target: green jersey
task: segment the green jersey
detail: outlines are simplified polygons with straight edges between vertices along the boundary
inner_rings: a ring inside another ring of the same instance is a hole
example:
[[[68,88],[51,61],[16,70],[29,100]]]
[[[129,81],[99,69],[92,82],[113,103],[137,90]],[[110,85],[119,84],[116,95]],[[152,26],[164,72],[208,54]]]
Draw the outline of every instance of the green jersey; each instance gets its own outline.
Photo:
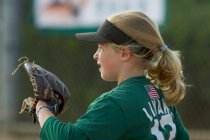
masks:
[[[143,76],[129,78],[129,79],[121,83],[115,88],[108,92],[103,94],[90,104],[87,111],[84,115],[79,118],[75,124],[70,123],[64,124],[54,117],[50,117],[45,123],[41,129],[40,138],[44,140],[62,139],[63,140],[67,139],[72,140],[132,140],[171,140],[175,139],[180,140],[188,140],[189,136],[174,106],[167,106],[164,101],[162,93],[147,79]]]

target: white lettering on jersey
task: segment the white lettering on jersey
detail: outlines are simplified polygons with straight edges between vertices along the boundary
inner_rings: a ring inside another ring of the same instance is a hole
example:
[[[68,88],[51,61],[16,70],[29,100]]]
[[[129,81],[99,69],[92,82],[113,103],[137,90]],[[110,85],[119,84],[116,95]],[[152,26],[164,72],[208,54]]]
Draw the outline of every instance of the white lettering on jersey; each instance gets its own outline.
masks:
[[[162,98],[162,101],[161,101],[157,99],[155,100],[150,101],[152,102],[148,102],[148,107],[142,109],[146,115],[149,120],[154,124],[151,128],[151,134],[157,136],[155,137],[159,140],[166,140],[163,134],[164,130],[165,132],[170,131],[169,133],[169,137],[167,137],[167,139],[172,140],[175,138],[176,132],[176,126],[173,121],[173,115],[171,111],[169,109]],[[165,126],[169,127],[171,128],[167,130]]]

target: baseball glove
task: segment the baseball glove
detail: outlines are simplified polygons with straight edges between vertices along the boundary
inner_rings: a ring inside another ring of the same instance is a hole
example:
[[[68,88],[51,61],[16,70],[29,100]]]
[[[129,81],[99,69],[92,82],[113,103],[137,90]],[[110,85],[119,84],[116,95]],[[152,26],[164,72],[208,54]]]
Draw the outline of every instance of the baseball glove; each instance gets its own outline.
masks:
[[[58,115],[63,112],[66,108],[69,100],[70,98],[70,94],[68,89],[66,86],[57,76],[38,65],[34,63],[28,62],[28,58],[26,57],[22,57],[18,60],[20,61],[25,58],[25,61],[19,64],[12,74],[13,76],[22,64],[24,68],[28,74],[33,87],[34,94],[33,97],[29,97],[23,100],[21,111],[18,113],[22,114],[23,112],[27,112],[33,116],[34,123],[35,123],[37,119],[36,112],[36,105],[39,100],[43,100],[47,102],[48,106],[47,107],[54,115]]]

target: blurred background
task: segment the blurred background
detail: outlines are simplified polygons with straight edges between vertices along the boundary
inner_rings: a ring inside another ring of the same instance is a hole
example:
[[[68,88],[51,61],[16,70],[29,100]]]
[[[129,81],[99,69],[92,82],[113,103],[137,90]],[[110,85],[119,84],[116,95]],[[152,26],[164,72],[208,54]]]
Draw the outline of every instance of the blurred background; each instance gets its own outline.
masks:
[[[182,59],[187,83],[191,85],[187,92],[186,98],[177,106],[184,123],[189,131],[191,139],[196,140],[210,140],[210,97],[209,82],[210,76],[209,72],[210,66],[210,1],[208,0],[183,0],[179,1],[171,0],[144,0],[134,0],[127,5],[124,0],[107,1],[99,0],[30,0],[26,1],[20,0],[1,0],[0,3],[0,140],[38,140],[39,131],[40,129],[38,124],[33,124],[32,119],[28,114],[18,115],[23,99],[33,94],[32,87],[27,75],[22,67],[14,76],[10,75],[19,63],[18,60],[21,56],[26,56],[33,61],[54,73],[68,86],[72,95],[68,110],[58,118],[65,122],[71,121],[73,123],[85,112],[89,104],[100,94],[113,88],[116,84],[107,82],[101,80],[98,68],[92,57],[96,49],[96,44],[86,43],[77,40],[74,35],[75,32],[92,31],[96,30],[98,26],[107,15],[121,10],[136,9],[142,10],[149,14],[158,24],[166,44],[172,49],[179,49],[182,53]]]

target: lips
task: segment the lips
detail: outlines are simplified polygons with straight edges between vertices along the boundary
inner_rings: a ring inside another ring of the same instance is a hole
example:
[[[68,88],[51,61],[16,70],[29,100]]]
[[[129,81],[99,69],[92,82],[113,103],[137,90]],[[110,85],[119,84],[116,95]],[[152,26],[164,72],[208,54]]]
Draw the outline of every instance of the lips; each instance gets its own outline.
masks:
[[[99,70],[101,73],[102,67],[101,69],[101,64],[99,63],[96,64],[99,66]]]

